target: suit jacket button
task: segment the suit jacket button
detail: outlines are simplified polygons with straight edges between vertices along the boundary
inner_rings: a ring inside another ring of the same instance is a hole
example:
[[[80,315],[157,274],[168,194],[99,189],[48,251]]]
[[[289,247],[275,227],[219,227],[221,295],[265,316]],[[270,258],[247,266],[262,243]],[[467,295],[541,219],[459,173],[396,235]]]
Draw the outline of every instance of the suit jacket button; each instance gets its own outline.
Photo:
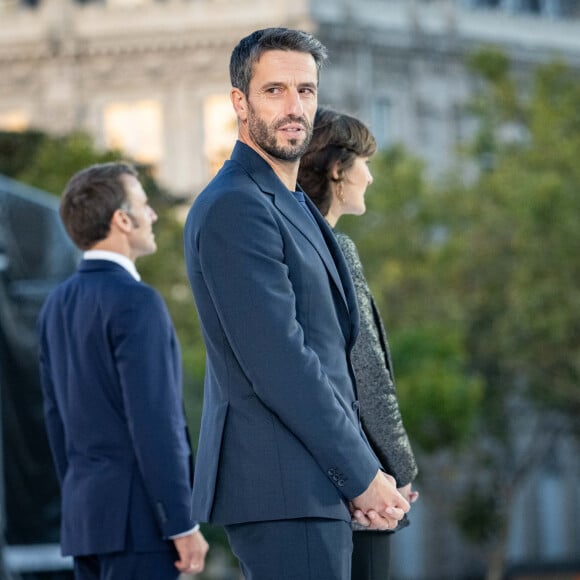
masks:
[[[339,479],[337,483],[337,485],[341,487],[344,486],[345,482],[345,480],[343,479]]]

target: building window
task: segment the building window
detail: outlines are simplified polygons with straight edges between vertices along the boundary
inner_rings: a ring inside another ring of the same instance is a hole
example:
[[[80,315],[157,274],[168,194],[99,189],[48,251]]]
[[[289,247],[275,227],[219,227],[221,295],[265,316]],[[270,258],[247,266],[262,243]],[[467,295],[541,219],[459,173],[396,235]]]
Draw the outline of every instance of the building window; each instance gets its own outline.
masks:
[[[391,117],[392,113],[391,101],[386,96],[373,101],[371,105],[370,128],[377,142],[377,146],[379,150],[385,149],[393,143],[394,137]]]
[[[468,8],[490,8],[499,7],[501,0],[461,0],[462,5]]]
[[[144,100],[128,103],[111,103],[104,108],[104,131],[105,143],[108,148],[120,150],[129,155],[133,160],[155,166],[163,159],[163,119],[161,103],[153,100]]]
[[[127,6],[131,7],[146,4],[151,2],[148,0],[107,0],[107,4],[111,5],[112,6],[123,6],[123,7]]]
[[[510,13],[535,14],[556,18],[560,18],[568,16],[577,16],[580,12],[580,0],[461,0],[461,4],[467,8],[496,8]]]
[[[228,159],[237,137],[237,120],[228,95],[214,95],[205,99],[204,106],[204,148],[206,157],[208,161],[210,174],[213,176],[221,167],[226,159]]]
[[[0,112],[0,129],[6,131],[13,131],[17,132],[24,131],[29,128],[29,118],[23,111],[15,110],[14,111]]]

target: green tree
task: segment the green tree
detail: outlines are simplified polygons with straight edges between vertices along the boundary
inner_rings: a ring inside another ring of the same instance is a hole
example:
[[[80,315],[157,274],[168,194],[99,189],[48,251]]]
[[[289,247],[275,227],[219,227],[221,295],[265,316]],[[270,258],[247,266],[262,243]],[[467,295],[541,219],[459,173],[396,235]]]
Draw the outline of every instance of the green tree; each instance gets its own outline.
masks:
[[[572,257],[580,242],[580,230],[574,222],[580,208],[580,109],[580,80],[561,64],[555,63],[538,68],[528,91],[516,91],[503,55],[491,51],[479,53],[471,62],[474,68],[486,81],[479,100],[480,131],[473,142],[481,146],[481,135],[486,135],[486,149],[472,148],[476,161],[485,158],[484,166],[475,182],[450,188],[444,196],[445,206],[460,209],[461,219],[454,233],[455,241],[466,249],[456,262],[469,289],[465,296],[472,318],[479,321],[473,342],[474,362],[489,375],[498,374],[511,384],[519,384],[522,391],[542,406],[577,418],[580,413],[580,345],[577,340],[580,317],[580,264]],[[511,84],[511,89],[498,90]]]
[[[457,263],[467,289],[464,299],[472,324],[469,339],[473,367],[487,378],[486,410],[497,420],[487,427],[487,436],[497,443],[485,456],[502,483],[502,494],[493,494],[503,513],[524,480],[543,461],[560,432],[578,423],[580,390],[580,344],[577,339],[580,320],[580,264],[571,256],[580,243],[580,230],[573,225],[580,205],[580,169],[577,161],[580,155],[580,79],[559,62],[537,68],[528,87],[518,87],[510,74],[506,58],[495,51],[484,51],[472,58],[473,69],[484,81],[476,109],[480,128],[472,149],[473,159],[479,162],[482,170],[475,182],[449,191],[446,204],[461,208],[466,227],[454,233],[466,249]],[[510,523],[503,517],[495,535],[490,532],[490,577],[499,577]],[[527,447],[516,446],[514,428],[514,411],[525,405],[532,406],[534,425]]]
[[[524,481],[541,465],[562,431],[578,425],[580,389],[580,262],[573,257],[580,244],[580,229],[575,224],[580,208],[580,80],[560,62],[539,67],[524,85],[514,82],[507,57],[495,50],[484,50],[472,56],[469,65],[479,86],[470,108],[478,129],[464,145],[463,162],[457,173],[436,184],[429,184],[419,162],[398,148],[379,154],[372,165],[376,180],[369,191],[367,215],[340,223],[355,237],[373,289],[390,332],[402,410],[409,431],[420,454],[423,482],[433,496],[443,488],[447,497],[437,497],[437,503],[452,512],[464,533],[487,555],[489,579],[501,577],[509,528],[509,507]]]
[[[43,132],[30,130],[23,132],[0,131],[0,174],[11,177],[15,177],[23,172],[35,157],[38,150],[45,141],[47,137]]]
[[[8,176],[53,194],[60,195],[70,177],[76,172],[90,164],[118,160],[122,158],[120,151],[107,150],[103,151],[96,149],[91,139],[87,134],[79,132],[59,137],[53,137],[38,131],[30,131],[21,133],[8,132],[0,133],[0,147],[1,157],[0,172]]]

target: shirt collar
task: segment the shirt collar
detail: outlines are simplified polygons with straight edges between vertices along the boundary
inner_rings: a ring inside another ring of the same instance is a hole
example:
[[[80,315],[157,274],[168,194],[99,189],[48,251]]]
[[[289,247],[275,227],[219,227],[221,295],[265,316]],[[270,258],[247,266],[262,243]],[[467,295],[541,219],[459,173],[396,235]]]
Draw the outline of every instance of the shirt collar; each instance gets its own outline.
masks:
[[[86,260],[106,260],[114,262],[126,269],[137,281],[142,280],[135,266],[134,262],[124,255],[118,253],[105,250],[88,250],[84,252],[83,257]]]

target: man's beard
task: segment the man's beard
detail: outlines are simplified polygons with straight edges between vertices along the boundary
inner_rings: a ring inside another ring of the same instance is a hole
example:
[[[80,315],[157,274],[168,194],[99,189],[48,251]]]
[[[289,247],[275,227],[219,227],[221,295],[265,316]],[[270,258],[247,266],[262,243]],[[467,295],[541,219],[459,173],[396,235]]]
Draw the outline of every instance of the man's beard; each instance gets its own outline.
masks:
[[[250,105],[248,119],[248,128],[249,134],[253,141],[264,151],[272,157],[285,161],[298,161],[303,156],[307,149],[312,138],[313,131],[312,126],[305,117],[299,117],[289,116],[280,120],[270,127],[259,117],[255,113]],[[277,143],[276,136],[276,132],[278,128],[289,123],[298,123],[304,128],[305,132],[304,140],[294,139],[289,140],[288,145],[282,146]]]

